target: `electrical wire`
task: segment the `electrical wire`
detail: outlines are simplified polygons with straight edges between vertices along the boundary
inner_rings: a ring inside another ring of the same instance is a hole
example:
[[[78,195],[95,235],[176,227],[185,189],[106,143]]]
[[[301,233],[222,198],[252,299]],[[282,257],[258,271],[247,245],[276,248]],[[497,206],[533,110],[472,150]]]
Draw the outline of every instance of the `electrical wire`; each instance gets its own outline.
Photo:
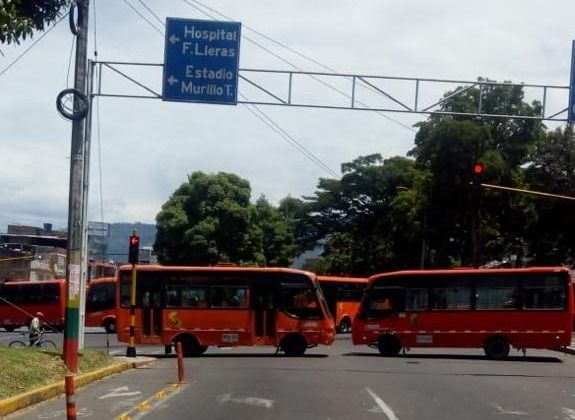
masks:
[[[340,74],[337,70],[325,65],[317,60],[292,48],[281,42],[276,40],[265,34],[252,28],[248,25],[242,24],[243,27],[271,42],[286,49],[291,52],[335,74]],[[221,17],[231,21],[235,20],[213,8],[202,3],[197,0],[181,0],[185,3],[196,10],[214,20],[217,20],[215,16],[201,9],[198,5],[203,7],[211,11]],[[269,49],[265,47],[256,41],[242,34],[242,36],[245,40],[255,45],[295,69],[299,71],[305,72],[305,70],[295,65]],[[312,79],[325,86],[348,99],[352,99],[351,95],[326,82],[320,78],[314,75],[307,75]],[[417,132],[413,128],[387,115],[381,111],[373,111],[377,114],[402,127],[413,132]],[[362,84],[357,85],[363,88],[372,91],[380,95],[383,94],[370,86],[366,86]],[[355,98],[354,101],[361,106],[368,107],[368,105]]]
[[[66,87],[69,88],[70,86],[69,82],[71,70],[71,66],[73,54],[76,38],[76,36],[73,36],[72,39],[68,64],[66,80]]]
[[[161,20],[159,16],[148,6],[145,4],[143,0],[138,0],[150,14],[154,16],[157,21],[164,27],[165,27],[165,22]]]
[[[99,97],[96,97],[96,112],[97,134],[97,142],[98,156],[99,178],[100,206],[100,218],[102,225],[104,222],[104,204],[103,181],[102,161],[101,144],[101,129],[100,116],[99,101]]]
[[[320,159],[299,142],[255,104],[243,104],[247,110],[291,145],[299,151],[317,166],[333,177],[337,178],[340,176]],[[244,95],[240,93],[240,95],[244,100],[248,100]]]
[[[320,159],[307,149],[263,111],[258,107],[253,104],[251,105],[256,111],[247,107],[248,110],[270,128],[277,133],[289,143],[322,169],[331,175],[337,178],[338,174],[330,168]],[[151,26],[164,36],[163,32],[159,29],[146,18],[134,7],[126,0],[122,0],[135,12]],[[163,24],[159,18],[143,1],[139,0],[140,3]],[[193,5],[184,0],[182,0],[192,7],[195,7]],[[216,19],[212,16],[209,16],[213,19]],[[287,60],[286,63],[291,65]],[[282,59],[279,55],[278,59]],[[245,96],[239,94],[246,99]]]
[[[104,223],[104,203],[103,180],[102,162],[101,143],[101,124],[100,117],[99,100],[99,96],[95,97],[96,122],[97,138],[98,160],[99,188],[100,210],[100,220],[103,225]],[[93,4],[94,18],[94,56],[96,60],[98,55],[97,42],[97,29],[96,0],[94,0]],[[98,67],[94,67],[95,70]],[[94,73],[94,79],[96,76]]]
[[[62,16],[48,29],[37,39],[19,55],[16,59],[1,71],[0,72],[0,77],[2,76],[21,59],[35,46],[49,33],[65,18],[69,15],[69,11]]]
[[[153,28],[163,37],[164,37],[164,32],[153,23],[147,18],[127,0],[123,0],[125,4],[129,6],[138,16],[144,20]]]

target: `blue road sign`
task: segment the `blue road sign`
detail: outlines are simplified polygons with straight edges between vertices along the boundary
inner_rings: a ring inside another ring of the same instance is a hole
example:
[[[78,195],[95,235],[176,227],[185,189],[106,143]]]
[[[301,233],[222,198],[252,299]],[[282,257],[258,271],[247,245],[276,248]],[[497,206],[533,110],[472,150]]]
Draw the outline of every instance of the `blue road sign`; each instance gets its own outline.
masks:
[[[569,95],[568,118],[568,123],[575,123],[575,39],[572,43],[572,54],[571,69],[570,86]]]
[[[237,22],[225,22],[171,18],[167,18],[166,26],[165,50],[163,80],[163,101],[178,101],[236,105],[237,101],[241,23]]]

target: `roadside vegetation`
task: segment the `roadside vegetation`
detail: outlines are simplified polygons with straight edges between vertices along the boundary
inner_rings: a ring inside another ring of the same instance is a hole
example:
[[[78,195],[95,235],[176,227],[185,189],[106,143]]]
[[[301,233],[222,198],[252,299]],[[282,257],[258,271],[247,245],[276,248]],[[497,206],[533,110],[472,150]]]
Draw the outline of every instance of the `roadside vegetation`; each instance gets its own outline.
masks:
[[[0,345],[0,400],[39,387],[63,380],[66,370],[60,354],[31,348],[12,348]],[[113,364],[114,360],[104,352],[86,349],[80,357],[79,373],[85,373]]]

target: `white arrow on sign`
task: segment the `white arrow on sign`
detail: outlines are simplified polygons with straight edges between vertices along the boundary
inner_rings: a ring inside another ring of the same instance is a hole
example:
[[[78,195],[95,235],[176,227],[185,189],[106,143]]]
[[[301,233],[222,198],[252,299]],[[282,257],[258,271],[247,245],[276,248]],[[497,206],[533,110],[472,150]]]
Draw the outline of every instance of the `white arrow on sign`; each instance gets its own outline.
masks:
[[[175,44],[180,41],[180,38],[178,37],[174,34],[173,34],[169,37],[169,41],[173,44]]]
[[[141,394],[141,391],[134,391],[128,392],[129,390],[128,386],[123,386],[110,390],[110,392],[104,395],[99,397],[100,400],[110,398],[126,397],[133,396]]]
[[[172,87],[175,84],[179,82],[179,80],[173,76],[171,76],[168,78],[168,82]]]

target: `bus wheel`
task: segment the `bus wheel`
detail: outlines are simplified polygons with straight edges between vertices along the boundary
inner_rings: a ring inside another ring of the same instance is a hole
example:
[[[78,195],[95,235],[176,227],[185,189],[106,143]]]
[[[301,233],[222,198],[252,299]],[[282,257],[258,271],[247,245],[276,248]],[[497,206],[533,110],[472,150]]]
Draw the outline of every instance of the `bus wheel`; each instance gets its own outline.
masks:
[[[201,346],[195,337],[190,335],[184,335],[176,338],[175,342],[182,342],[182,347],[183,355],[187,357],[192,356],[190,357],[199,356],[207,350],[207,346]]]
[[[347,333],[351,332],[352,328],[351,325],[351,321],[350,319],[346,317],[341,320],[338,328],[338,332],[341,333]]]
[[[484,346],[484,350],[487,357],[491,359],[498,360],[504,359],[508,356],[510,349],[510,345],[508,340],[504,337],[492,337],[485,342]]]
[[[298,334],[287,334],[282,340],[280,347],[284,352],[286,356],[302,356],[305,352],[307,348],[307,343],[304,337]]]
[[[104,324],[105,331],[108,333],[116,333],[116,324],[115,320],[107,320]]]
[[[379,337],[377,345],[379,351],[381,355],[386,356],[394,356],[398,355],[401,350],[402,346],[400,340],[396,337],[392,335],[387,334]]]

